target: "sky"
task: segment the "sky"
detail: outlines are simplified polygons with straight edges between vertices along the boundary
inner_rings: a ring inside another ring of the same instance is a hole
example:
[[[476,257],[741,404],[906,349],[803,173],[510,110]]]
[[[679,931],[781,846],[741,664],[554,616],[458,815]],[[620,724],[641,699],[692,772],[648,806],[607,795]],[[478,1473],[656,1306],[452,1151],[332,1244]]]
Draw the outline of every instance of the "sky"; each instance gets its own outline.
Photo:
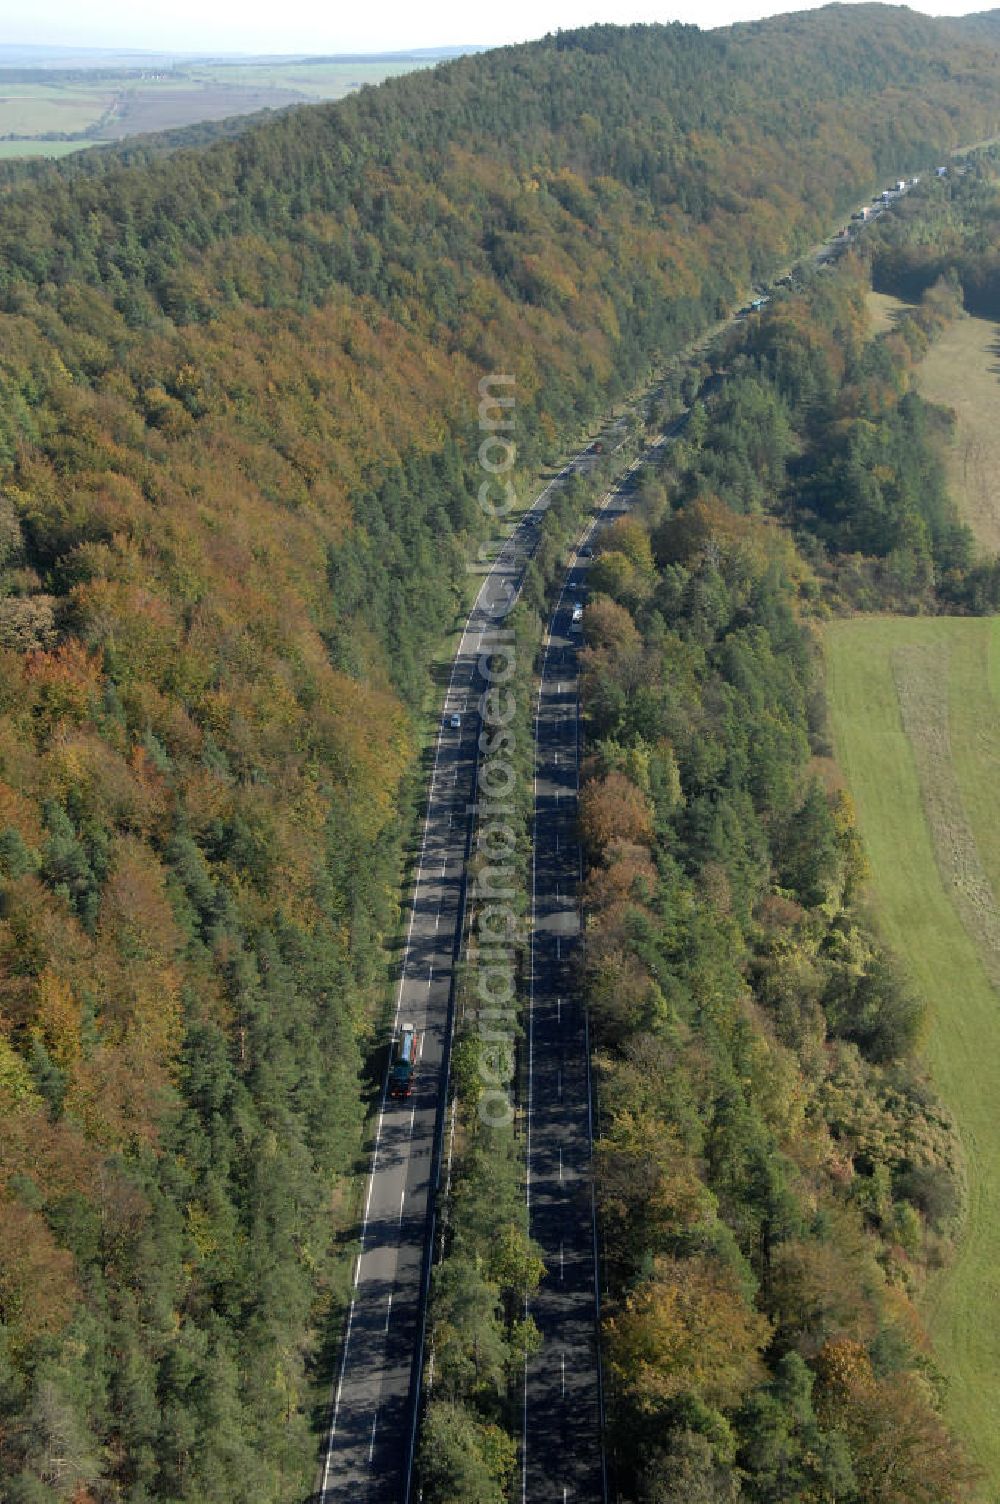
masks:
[[[159,0],[85,0],[32,0],[0,0],[0,42],[139,48],[152,50],[275,53],[370,51],[530,40],[552,30],[603,21],[687,21],[708,27],[806,7],[806,0],[629,0],[477,0],[421,0],[375,0],[365,6],[315,0]],[[934,14],[961,14],[989,7],[994,0],[930,0],[912,7]]]

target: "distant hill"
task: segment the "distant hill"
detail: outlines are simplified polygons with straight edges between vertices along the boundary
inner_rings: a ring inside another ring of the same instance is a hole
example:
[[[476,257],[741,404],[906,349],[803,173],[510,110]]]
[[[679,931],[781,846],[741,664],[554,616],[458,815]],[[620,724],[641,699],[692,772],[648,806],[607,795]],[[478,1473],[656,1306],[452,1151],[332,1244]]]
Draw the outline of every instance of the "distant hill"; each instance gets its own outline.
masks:
[[[193,58],[198,54],[178,54],[126,49],[79,47],[66,47],[44,44],[24,44],[0,43],[0,68],[63,69],[144,67],[153,64],[169,65],[186,57]]]
[[[324,105],[295,107],[208,145],[164,151],[157,137],[26,169],[0,187],[0,1469],[9,1498],[292,1501],[308,1494],[352,1207],[350,1186],[362,1143],[364,1060],[388,993],[419,728],[433,648],[459,608],[469,550],[482,538],[477,384],[485,373],[514,374],[521,488],[598,414],[887,177],[925,168],[950,147],[1000,131],[1000,50],[977,27],[872,5],[847,5],[709,33],[690,26],[599,26],[439,64]]]
[[[481,46],[453,46],[395,50],[373,53],[356,52],[315,55],[306,53],[280,54],[265,54],[202,52],[163,52],[128,49],[71,48],[48,45],[0,43],[0,68],[60,70],[109,69],[144,69],[152,67],[174,67],[181,64],[202,63],[267,66],[300,63],[360,63],[437,61],[487,49]]]

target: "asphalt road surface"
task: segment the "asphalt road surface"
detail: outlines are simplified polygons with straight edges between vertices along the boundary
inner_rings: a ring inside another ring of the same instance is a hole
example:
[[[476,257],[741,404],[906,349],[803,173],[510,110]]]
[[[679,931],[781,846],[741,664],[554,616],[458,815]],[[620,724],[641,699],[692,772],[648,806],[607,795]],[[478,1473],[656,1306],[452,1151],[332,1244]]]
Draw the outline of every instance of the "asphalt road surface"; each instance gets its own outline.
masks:
[[[529,1013],[527,1131],[527,1195],[531,1236],[540,1244],[547,1273],[529,1307],[542,1336],[542,1346],[525,1367],[521,1492],[524,1504],[603,1504],[607,1498],[602,1381],[599,1347],[600,1296],[592,1165],[592,1118],[588,1026],[576,975],[580,928],[581,855],[578,837],[579,737],[578,655],[582,640],[580,623],[573,620],[585,601],[592,540],[628,509],[643,466],[659,457],[666,435],[632,466],[581,537],[548,629],[535,720],[535,779],[533,841],[531,987]]]
[[[538,523],[562,477],[593,462],[583,450],[542,491],[485,574],[453,661],[437,742],[403,955],[394,1032],[411,1023],[421,1035],[421,1057],[412,1096],[406,1100],[387,1099],[383,1088],[353,1287],[318,1496],[322,1504],[406,1504],[410,1500],[426,1294],[434,1235],[434,1191],[439,1173],[454,964],[462,930],[465,873],[474,793],[479,653],[489,646],[489,631],[502,628],[509,603],[516,597],[537,538]],[[450,725],[453,714],[462,717],[458,728]]]

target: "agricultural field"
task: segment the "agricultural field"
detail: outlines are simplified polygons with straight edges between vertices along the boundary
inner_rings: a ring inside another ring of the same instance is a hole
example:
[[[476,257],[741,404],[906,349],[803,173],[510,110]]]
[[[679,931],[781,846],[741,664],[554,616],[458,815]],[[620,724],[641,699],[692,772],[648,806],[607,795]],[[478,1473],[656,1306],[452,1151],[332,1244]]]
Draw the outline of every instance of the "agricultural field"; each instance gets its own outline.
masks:
[[[18,160],[33,157],[57,158],[77,152],[82,148],[96,143],[88,142],[49,140],[0,140],[0,162],[7,160]]]
[[[170,81],[155,85],[130,87],[122,92],[112,112],[96,133],[101,140],[121,140],[131,136],[170,129],[177,126],[225,119],[266,109],[279,109],[307,101],[298,91],[265,85],[257,86]]]
[[[289,89],[301,97],[316,100],[337,98],[364,85],[381,82],[384,78],[412,71],[426,63],[419,59],[395,60],[386,58],[355,61],[281,60],[274,62],[193,65],[185,71],[187,77],[205,86]]]
[[[1000,1228],[1000,909],[1000,824],[995,817],[1000,775],[1000,619],[866,618],[834,623],[825,631],[829,700],[839,762],[857,805],[859,822],[872,869],[872,900],[885,938],[906,964],[917,988],[930,1004],[925,1054],[937,1088],[956,1119],[964,1150],[967,1179],[966,1220],[953,1263],[934,1275],[922,1299],[938,1362],[948,1380],[947,1405],[953,1422],[987,1475],[982,1498],[995,1499],[1000,1489],[1000,1269],[996,1257]]]
[[[0,69],[0,159],[36,155],[53,156],[130,136],[293,105],[339,98],[361,87],[430,64],[435,59],[416,56],[412,58],[374,58],[355,60],[293,60],[186,63],[178,66],[33,72]]]
[[[115,103],[116,86],[108,77],[87,81],[41,83],[5,82],[0,74],[0,136],[42,137],[81,132],[95,125]]]

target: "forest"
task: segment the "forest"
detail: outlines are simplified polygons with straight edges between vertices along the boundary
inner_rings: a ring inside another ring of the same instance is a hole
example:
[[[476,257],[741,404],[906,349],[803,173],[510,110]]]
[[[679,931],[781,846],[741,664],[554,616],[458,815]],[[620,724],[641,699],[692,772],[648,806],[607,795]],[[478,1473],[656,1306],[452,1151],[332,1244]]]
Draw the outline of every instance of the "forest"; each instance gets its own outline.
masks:
[[[692,382],[704,389],[663,469],[647,476],[638,506],[601,540],[591,569],[582,672],[585,743],[580,829],[585,855],[585,953],[579,978],[596,1040],[598,1186],[612,1477],[617,1498],[647,1504],[844,1500],[844,1504],[947,1504],[967,1498],[977,1475],[942,1415],[945,1386],[916,1309],[929,1277],[950,1259],[965,1197],[962,1151],[953,1124],[918,1059],[928,1005],[880,940],[865,903],[867,868],[850,801],[832,761],[816,627],[833,613],[995,611],[996,561],[978,562],[943,482],[940,453],[947,421],[911,384],[915,362],[961,305],[953,282],[935,283],[889,335],[871,338],[866,303],[871,245],[836,268],[803,275],[762,314],[730,328],[701,365],[674,368],[649,419],[654,432]],[[456,1076],[460,1131],[448,1255],[436,1272],[431,1328],[439,1366],[424,1439],[423,1479],[433,1504],[505,1499],[516,1458],[521,1361],[539,1338],[521,1309],[544,1271],[525,1230],[515,1139],[478,1122],[475,1041],[460,1035]],[[521,640],[538,645],[546,577],[531,581],[517,620]]]
[[[939,436],[907,378],[914,348],[955,312],[954,289],[932,288],[913,315],[914,331],[867,337],[864,266],[851,260],[731,336],[723,356],[732,375],[694,416],[662,475],[647,484],[641,506],[602,543],[593,568],[594,595],[584,614],[587,763],[580,822],[588,858],[585,987],[597,1037],[600,1115],[596,1173],[602,1217],[612,1448],[622,1496],[641,1504],[723,1501],[845,1500],[853,1504],[944,1504],[969,1497],[976,1475],[941,1415],[944,1384],[916,1311],[929,1275],[948,1260],[964,1197],[962,1155],[954,1128],[918,1060],[927,1003],[879,939],[864,901],[866,864],[850,801],[832,762],[815,625],[834,610],[951,610],[968,544],[937,479]],[[852,471],[876,478],[880,494],[846,483]],[[853,450],[858,426],[867,432],[864,461]]]
[[[0,1479],[11,1502],[300,1500],[310,1490],[340,1322],[364,1133],[390,985],[407,841],[419,800],[418,734],[433,652],[459,606],[465,557],[483,526],[475,502],[476,381],[485,370],[516,374],[522,490],[579,432],[890,172],[910,170],[993,127],[1000,55],[988,34],[882,7],[853,6],[732,29],[597,27],[470,58],[179,150],[154,142],[4,173],[0,222]],[[811,1459],[814,1427],[848,1437],[829,1467],[877,1468],[850,1440],[870,1415],[866,1384],[930,1427],[928,1401],[880,1286],[858,1226],[877,1226],[917,1264],[949,1211],[948,1132],[907,1064],[914,1010],[850,907],[851,822],[805,779],[816,693],[782,570],[805,600],[828,574],[849,600],[887,580],[901,602],[969,592],[966,541],[937,488],[915,491],[909,457],[930,426],[885,346],[857,349],[857,297],[829,292],[836,323],[814,337],[801,307],[726,357],[737,375],[722,406],[695,414],[676,483],[690,506],[644,544],[634,529],[600,562],[608,604],[595,612],[593,713],[605,780],[625,779],[641,939],[620,942],[627,1016],[603,1020],[610,1103],[645,1032],[679,1064],[659,1073],[680,1104],[674,1132],[692,1161],[688,1221],[648,1231],[655,1262],[639,1278],[621,1253],[616,1348],[624,1371],[643,1362],[650,1278],[701,1307],[721,1290],[736,1334],[730,1364],[687,1401],[658,1378],[656,1426],[622,1387],[621,1433],[646,1461],[653,1433],[703,1470],[726,1469],[751,1432],[748,1405]],[[801,563],[770,556],[778,535],[754,518],[800,467],[812,498]],[[870,1169],[830,1194],[821,1165],[800,1165],[836,1118],[845,1143],[865,1133]],[[853,1349],[825,1348],[825,1300],[842,1289],[842,1260],[863,1275]],[[748,974],[759,974],[759,1008],[788,1012],[768,1060],[742,1022]],[[826,1018],[844,1063],[832,1084],[795,1083]],[[661,1005],[644,980],[658,950],[689,968]],[[687,1051],[694,999],[715,1018],[713,1040]],[[733,1116],[709,1117],[699,1093],[716,1071]],[[906,1123],[928,1155],[905,1166],[895,1147]],[[669,924],[649,871],[661,833]],[[767,444],[767,496],[753,492],[756,439]],[[744,1049],[782,1084],[762,1094]],[[815,1310],[806,1336],[797,1293],[808,1285]],[[800,813],[784,825],[771,816],[785,793]],[[731,541],[699,555],[709,523]],[[842,1227],[826,1266],[820,1228]],[[632,693],[636,663],[661,675]],[[782,893],[760,908],[775,863]],[[598,815],[589,850],[604,871]]]

